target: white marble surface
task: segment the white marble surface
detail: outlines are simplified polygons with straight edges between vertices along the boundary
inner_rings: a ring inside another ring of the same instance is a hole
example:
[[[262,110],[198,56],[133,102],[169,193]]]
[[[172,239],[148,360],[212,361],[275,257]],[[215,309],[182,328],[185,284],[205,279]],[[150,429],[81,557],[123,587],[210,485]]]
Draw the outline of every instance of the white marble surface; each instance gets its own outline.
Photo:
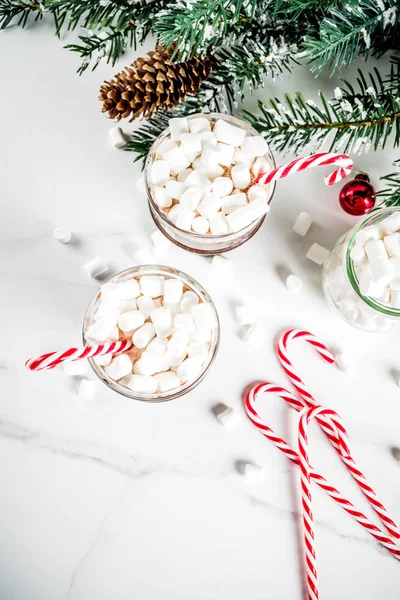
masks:
[[[272,342],[281,328],[303,326],[350,355],[353,369],[346,375],[321,363],[311,350],[298,343],[292,355],[319,402],[338,411],[348,428],[353,454],[396,520],[400,522],[400,468],[389,452],[391,445],[400,445],[400,395],[393,372],[400,368],[397,331],[383,337],[354,330],[330,312],[321,293],[320,268],[305,259],[305,250],[314,240],[329,246],[354,222],[337,208],[338,188],[327,190],[321,169],[280,182],[270,216],[254,240],[232,253],[237,292],[257,305],[268,336],[261,351],[250,350],[239,340],[230,308],[236,291],[207,282],[209,261],[173,248],[166,263],[182,268],[206,284],[216,300],[222,320],[222,339],[217,361],[204,383],[188,396],[168,404],[144,405],[117,395],[98,382],[95,400],[85,403],[76,394],[77,382],[58,371],[34,375],[23,368],[28,357],[79,342],[83,313],[97,285],[81,268],[92,256],[102,255],[116,272],[133,264],[133,237],[147,241],[154,228],[144,198],[136,190],[140,167],[132,164],[132,155],[111,148],[108,138],[109,121],[99,112],[98,84],[114,70],[104,65],[80,78],[74,73],[78,58],[67,52],[44,25],[24,32],[14,29],[0,34],[2,92],[0,96],[1,152],[0,188],[2,204],[0,270],[2,332],[0,426],[0,598],[6,600],[170,600],[299,600],[302,596],[297,528],[299,524],[298,472],[279,451],[253,428],[244,415],[240,394],[249,382],[265,378],[289,386],[275,355]],[[321,599],[400,600],[400,564],[316,487],[314,491],[317,553]],[[370,515],[370,508],[316,426],[312,429],[311,452],[316,467]],[[262,414],[279,430],[294,439],[295,413],[273,398],[263,403]],[[219,401],[235,407],[243,419],[234,431],[223,431],[211,412]],[[374,184],[396,155],[389,150],[357,159],[358,167],[370,169]],[[269,87],[271,93],[308,86],[313,98],[318,88],[306,69]],[[266,467],[267,482],[251,487],[237,471],[237,461],[250,460]],[[308,210],[316,221],[306,241],[290,231],[299,210]],[[305,285],[299,296],[288,295],[280,276],[282,266],[302,276]],[[52,238],[54,226],[70,226],[76,243],[63,246]],[[318,83],[331,91],[336,83],[322,79]]]

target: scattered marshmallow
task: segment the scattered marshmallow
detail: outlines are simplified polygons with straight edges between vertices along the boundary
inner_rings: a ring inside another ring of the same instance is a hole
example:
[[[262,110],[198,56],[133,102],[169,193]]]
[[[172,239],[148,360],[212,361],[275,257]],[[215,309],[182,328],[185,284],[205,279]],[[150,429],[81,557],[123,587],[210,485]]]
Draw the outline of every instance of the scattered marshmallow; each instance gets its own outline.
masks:
[[[298,216],[292,228],[294,232],[301,236],[305,236],[307,234],[312,223],[312,219],[308,213],[303,212],[298,215]]]
[[[114,127],[109,130],[109,135],[112,145],[117,148],[122,148],[126,146],[127,142],[127,141],[123,132],[121,128],[119,127]]]
[[[216,415],[218,422],[226,429],[230,430],[234,428],[240,421],[239,415],[232,408],[228,407],[225,410]]]
[[[262,325],[258,324],[253,324],[246,328],[242,335],[242,340],[251,346],[256,349],[261,348],[264,343],[265,339],[265,331]]]
[[[132,362],[130,358],[127,354],[121,354],[113,358],[110,364],[104,368],[104,370],[108,377],[114,380],[118,380],[132,372]]]
[[[91,400],[94,398],[95,394],[96,387],[94,382],[90,380],[84,379],[82,379],[79,386],[78,395],[83,399],[87,400]]]
[[[236,306],[235,310],[236,318],[239,324],[243,325],[247,325],[252,324],[256,322],[255,313],[254,309],[246,305]]]
[[[330,251],[317,243],[314,243],[309,249],[306,255],[307,258],[318,265],[322,265],[324,261],[328,258]]]
[[[247,463],[244,468],[244,475],[246,479],[249,483],[259,483],[264,481],[266,476],[264,468],[260,466],[249,463]]]
[[[297,293],[301,290],[302,286],[302,281],[300,277],[296,275],[292,274],[290,274],[286,279],[286,286],[289,291],[293,293]]]
[[[211,267],[212,271],[219,275],[225,276],[231,273],[232,269],[232,263],[230,259],[220,255],[214,255],[211,261]]]
[[[71,231],[68,228],[64,227],[57,227],[54,231],[53,236],[54,234],[54,238],[61,242],[61,243],[66,244],[70,242],[72,235]]]
[[[73,361],[69,360],[63,362],[63,367],[64,373],[70,376],[79,376],[85,374],[87,371],[87,360],[83,359]]]
[[[346,372],[349,370],[350,364],[348,359],[346,355],[342,353],[339,353],[335,355],[335,363],[340,370],[344,372]]]
[[[153,243],[153,249],[156,254],[164,257],[168,252],[172,244],[170,240],[158,229],[151,234],[151,238]]]
[[[146,248],[139,248],[135,254],[134,257],[137,263],[143,265],[157,264],[157,259],[153,254],[150,249]]]
[[[129,378],[127,382],[127,387],[135,392],[144,393],[148,393],[152,394],[156,392],[158,387],[157,381],[154,377],[150,376],[136,374],[132,374]]]
[[[84,265],[84,269],[92,278],[96,278],[108,271],[108,265],[100,257],[96,257]]]

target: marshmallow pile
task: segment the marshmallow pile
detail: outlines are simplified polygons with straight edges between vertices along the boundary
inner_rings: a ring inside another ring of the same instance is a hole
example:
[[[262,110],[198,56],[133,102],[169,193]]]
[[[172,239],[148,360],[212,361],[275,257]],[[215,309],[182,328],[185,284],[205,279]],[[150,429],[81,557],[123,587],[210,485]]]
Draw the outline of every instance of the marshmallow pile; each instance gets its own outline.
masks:
[[[85,334],[87,342],[98,343],[123,339],[131,339],[134,347],[122,354],[113,356],[109,354],[92,359],[103,368],[107,376],[135,392],[154,394],[173,390],[196,378],[200,374],[209,355],[212,332],[216,325],[216,320],[211,306],[201,300],[198,294],[186,287],[179,278],[165,278],[160,275],[145,275],[118,283],[106,283],[101,288],[100,301],[92,322]]]
[[[221,119],[214,123],[202,115],[191,118],[174,118],[169,121],[170,135],[158,146],[155,159],[150,168],[149,180],[154,201],[167,216],[178,228],[201,234],[217,235],[240,231],[267,213],[269,209],[268,200],[269,196],[267,186],[253,185],[252,180],[258,175],[269,171],[272,167],[265,157],[269,147],[263,137],[247,135],[246,131]]]
[[[389,308],[400,309],[400,212],[395,212],[381,221],[361,229],[355,236],[355,242],[350,252],[350,256],[354,264],[359,287],[361,294],[372,299]],[[356,297],[347,280],[343,265],[346,249],[346,245],[342,243],[333,250],[326,264],[325,280],[334,303],[346,319],[368,330],[388,330],[393,322],[381,316],[376,315]]]

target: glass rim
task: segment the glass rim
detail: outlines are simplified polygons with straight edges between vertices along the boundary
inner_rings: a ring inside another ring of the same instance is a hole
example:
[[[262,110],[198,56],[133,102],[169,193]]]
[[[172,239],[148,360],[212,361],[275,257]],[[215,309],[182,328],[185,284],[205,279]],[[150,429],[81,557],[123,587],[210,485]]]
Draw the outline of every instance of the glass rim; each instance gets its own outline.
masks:
[[[365,227],[378,220],[380,220],[394,212],[400,211],[400,207],[393,207],[381,208],[377,207],[363,219],[351,230],[347,245],[346,254],[344,258],[348,278],[353,289],[357,296],[371,308],[385,316],[394,317],[400,317],[400,309],[392,308],[370,297],[363,295],[360,290],[358,278],[356,274],[354,262],[349,254],[354,246],[356,235]]]
[[[169,130],[169,125],[163,131],[154,141],[147,155],[144,167],[144,182],[148,200],[152,207],[156,212],[160,219],[178,231],[185,235],[190,235],[195,239],[201,241],[211,240],[212,241],[225,241],[243,234],[248,231],[267,216],[267,213],[258,218],[242,229],[236,232],[229,232],[222,234],[201,234],[196,232],[183,229],[176,226],[159,207],[154,200],[150,190],[150,186],[147,175],[151,159],[151,155],[158,143],[161,137],[165,135]],[[231,120],[240,125],[244,123],[247,129],[257,135],[262,135],[247,122],[232,115],[221,113],[209,112],[211,113],[194,113],[185,117],[190,120],[193,118],[201,116],[210,119],[215,118],[219,118]],[[276,181],[273,181],[270,196],[267,202],[269,207],[276,191]],[[272,168],[276,168],[275,158],[268,143],[269,158],[272,160]]]
[[[125,275],[131,277],[133,272],[137,271],[137,276],[148,275],[163,275],[169,277],[174,276],[182,280],[194,292],[201,297],[204,297],[212,309],[215,321],[208,357],[200,372],[195,379],[190,380],[177,388],[164,392],[156,393],[148,393],[136,392],[114,380],[107,376],[103,368],[96,364],[93,358],[87,359],[92,369],[98,378],[108,387],[114,391],[126,397],[136,400],[152,403],[164,402],[178,398],[188,393],[198,385],[205,377],[208,373],[216,358],[218,352],[220,341],[220,334],[221,330],[219,317],[214,303],[207,291],[200,283],[188,274],[173,267],[165,265],[156,265],[150,264],[134,266],[123,270],[113,276],[102,284],[112,283]],[[82,327],[82,335],[83,343],[86,344],[85,335],[87,320],[94,308],[100,296],[100,288],[91,298],[84,315]]]

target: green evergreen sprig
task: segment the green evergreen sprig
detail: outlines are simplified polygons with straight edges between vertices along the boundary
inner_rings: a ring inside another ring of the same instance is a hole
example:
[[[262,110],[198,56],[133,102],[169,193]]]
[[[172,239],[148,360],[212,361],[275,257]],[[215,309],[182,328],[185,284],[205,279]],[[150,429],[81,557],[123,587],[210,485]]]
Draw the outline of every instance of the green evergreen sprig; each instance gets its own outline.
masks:
[[[277,98],[270,98],[267,104],[259,102],[260,116],[244,110],[245,116],[256,129],[262,133],[269,143],[280,151],[291,150],[296,152],[311,144],[317,149],[328,137],[332,136],[330,148],[334,150],[353,151],[367,150],[371,145],[375,148],[384,147],[390,135],[394,133],[393,146],[400,145],[400,59],[393,59],[390,74],[383,81],[377,69],[366,78],[359,69],[357,80],[358,90],[354,89],[350,83],[344,80],[343,87],[335,88],[335,100],[327,101],[323,93],[319,94],[321,105],[317,106],[312,100],[306,100],[299,91],[294,97],[285,94],[285,105]]]
[[[43,16],[44,6],[42,1],[32,2],[9,0],[0,0],[0,29],[4,29],[14,23],[19,26],[25,27],[29,18],[33,16],[35,21],[40,20]]]
[[[395,206],[400,206],[400,170],[382,177],[379,179],[389,186],[384,189],[377,192],[377,196],[382,199],[382,204],[388,207]],[[400,169],[400,159],[393,162],[395,166]]]

